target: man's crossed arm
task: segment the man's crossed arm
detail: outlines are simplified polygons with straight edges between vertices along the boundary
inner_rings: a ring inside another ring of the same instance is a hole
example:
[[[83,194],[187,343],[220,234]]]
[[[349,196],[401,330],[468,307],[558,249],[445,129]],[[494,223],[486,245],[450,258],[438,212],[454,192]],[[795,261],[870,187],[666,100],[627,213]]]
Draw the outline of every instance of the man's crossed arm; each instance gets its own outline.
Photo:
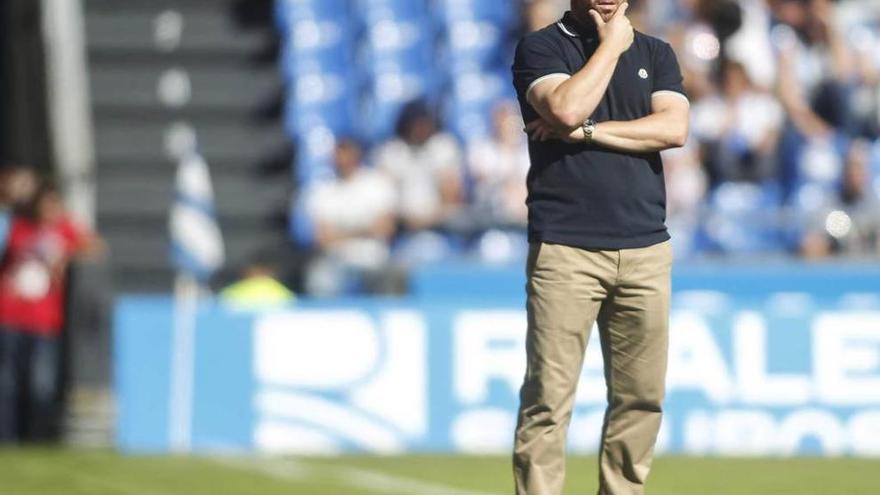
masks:
[[[526,99],[549,126],[556,129],[570,131],[580,126],[596,109],[606,92],[620,57],[631,45],[634,39],[634,30],[625,14],[629,4],[624,2],[606,24],[595,10],[590,10],[590,14],[596,23],[601,42],[594,54],[584,66],[569,78],[549,78],[542,80],[527,90]]]
[[[553,126],[542,118],[537,119],[529,123],[526,128],[532,139],[543,141],[555,139],[573,143],[591,142],[603,147],[619,151],[637,153],[649,153],[684,146],[688,135],[689,119],[689,103],[680,94],[671,92],[658,92],[652,96],[652,113],[640,119],[629,121],[607,121],[596,124],[591,140],[587,141],[583,128],[579,126],[573,130]]]
[[[571,142],[587,142],[582,125],[594,112],[606,92],[621,54],[629,48],[634,38],[633,28],[625,15],[628,4],[624,3],[606,23],[595,10],[589,12],[596,23],[601,43],[586,65],[570,78],[551,78],[543,80],[528,91],[527,99],[541,117],[527,124],[526,130],[532,139],[542,141],[553,139]],[[657,92],[652,97],[652,112],[649,116],[631,121],[610,121],[596,124],[591,141],[600,146],[624,152],[646,153],[684,146],[688,132],[688,122],[689,102],[679,94],[670,92]]]

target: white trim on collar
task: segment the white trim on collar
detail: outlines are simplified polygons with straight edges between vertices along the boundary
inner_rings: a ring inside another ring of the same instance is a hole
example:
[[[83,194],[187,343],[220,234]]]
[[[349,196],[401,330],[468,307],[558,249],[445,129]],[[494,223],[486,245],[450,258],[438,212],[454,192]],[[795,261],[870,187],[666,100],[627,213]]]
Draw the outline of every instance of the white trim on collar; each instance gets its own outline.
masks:
[[[567,35],[571,37],[576,37],[574,38],[580,37],[580,35],[571,31],[561,20],[557,22],[557,24],[558,28],[564,32]]]

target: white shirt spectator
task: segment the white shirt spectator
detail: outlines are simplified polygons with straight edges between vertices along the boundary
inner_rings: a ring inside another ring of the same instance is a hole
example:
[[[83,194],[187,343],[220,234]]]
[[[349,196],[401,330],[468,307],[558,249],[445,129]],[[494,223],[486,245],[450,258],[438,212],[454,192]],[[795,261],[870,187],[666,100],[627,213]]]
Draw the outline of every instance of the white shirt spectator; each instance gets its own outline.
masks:
[[[317,224],[325,225],[337,232],[350,233],[351,237],[334,243],[327,247],[328,254],[334,255],[353,265],[368,268],[383,264],[388,261],[389,249],[385,241],[364,234],[383,218],[394,213],[395,207],[395,194],[392,184],[384,175],[374,170],[361,167],[352,173],[348,179],[337,179],[316,183],[307,194],[306,206],[309,217]]]
[[[773,45],[770,39],[771,21],[770,13],[765,0],[740,0],[743,16],[743,22],[741,28],[726,41],[728,57],[738,62],[744,66],[751,80],[758,86],[765,89],[771,89],[775,83],[777,69]]]
[[[524,141],[521,146],[510,147],[493,140],[486,139],[474,142],[469,149],[469,171],[474,180],[474,204],[497,221],[525,224],[527,210],[525,204],[527,195],[526,180],[530,164],[528,149]]]
[[[752,148],[757,147],[762,139],[770,132],[777,132],[781,127],[784,120],[783,108],[772,95],[755,91],[750,91],[738,97],[732,105],[717,95],[708,96],[694,104],[692,110],[692,132],[699,140],[717,140],[729,134],[733,134],[744,140]]]
[[[385,144],[377,151],[374,162],[377,169],[387,174],[394,181],[397,191],[397,212],[405,219],[419,219],[434,218],[440,216],[443,206],[443,199],[441,189],[443,183],[449,176],[460,178],[462,157],[459,145],[450,134],[439,133],[432,136],[422,146],[410,146],[400,139],[393,140]]]

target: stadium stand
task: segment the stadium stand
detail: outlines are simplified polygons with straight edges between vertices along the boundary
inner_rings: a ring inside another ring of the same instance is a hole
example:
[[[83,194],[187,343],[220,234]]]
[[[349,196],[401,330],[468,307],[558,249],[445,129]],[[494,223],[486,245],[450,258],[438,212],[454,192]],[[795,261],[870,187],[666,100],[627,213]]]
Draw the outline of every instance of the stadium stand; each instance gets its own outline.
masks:
[[[164,2],[133,1],[121,6],[115,2],[92,0],[84,2],[85,25],[96,141],[98,211],[97,226],[106,237],[111,251],[114,285],[122,290],[165,290],[174,276],[168,262],[167,210],[173,195],[175,157],[169,148],[194,133],[198,145],[212,169],[220,226],[225,235],[230,270],[246,265],[259,250],[286,243],[285,229],[274,225],[274,219],[285,213],[292,185],[265,175],[260,167],[290,145],[280,125],[262,118],[258,112],[281,85],[274,61],[263,63],[258,59],[274,33],[269,16],[265,27],[241,24],[226,3],[222,8],[210,1]]]
[[[669,40],[680,54],[695,115],[693,136],[687,147],[666,159],[670,196],[670,221],[680,247],[678,256],[691,259],[719,256],[747,258],[811,255],[803,246],[807,218],[816,215],[838,195],[846,152],[857,139],[868,155],[869,197],[880,193],[880,147],[877,143],[880,54],[877,49],[878,15],[857,16],[860,1],[841,2],[838,24],[815,21],[828,2],[696,2],[691,8],[673,1],[633,2],[633,19],[639,28]],[[283,48],[280,65],[289,84],[285,118],[290,139],[299,144],[295,180],[302,189],[333,175],[332,145],[335,136],[353,136],[375,149],[392,137],[396,117],[405,103],[419,98],[438,109],[443,127],[454,135],[465,149],[492,134],[491,111],[499,103],[515,97],[508,79],[512,50],[525,22],[519,14],[528,11],[519,0],[355,0],[279,0],[275,14]],[[451,259],[486,256],[479,243],[481,232],[471,232],[463,242],[449,242]],[[311,235],[307,216],[294,200],[291,231],[298,244],[308,246]],[[828,50],[842,50],[850,55],[830,58]],[[465,184],[473,183],[465,171]]]

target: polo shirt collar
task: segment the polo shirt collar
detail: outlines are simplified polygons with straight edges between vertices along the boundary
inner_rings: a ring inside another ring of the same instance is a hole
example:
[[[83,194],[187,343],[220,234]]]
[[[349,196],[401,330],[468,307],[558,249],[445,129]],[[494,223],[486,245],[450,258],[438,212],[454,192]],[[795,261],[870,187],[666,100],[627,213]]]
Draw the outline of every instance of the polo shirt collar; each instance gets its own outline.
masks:
[[[557,27],[566,35],[570,37],[577,38],[582,36],[587,37],[595,37],[598,33],[595,25],[591,18],[589,25],[583,25],[575,18],[571,11],[567,11],[557,23]]]

